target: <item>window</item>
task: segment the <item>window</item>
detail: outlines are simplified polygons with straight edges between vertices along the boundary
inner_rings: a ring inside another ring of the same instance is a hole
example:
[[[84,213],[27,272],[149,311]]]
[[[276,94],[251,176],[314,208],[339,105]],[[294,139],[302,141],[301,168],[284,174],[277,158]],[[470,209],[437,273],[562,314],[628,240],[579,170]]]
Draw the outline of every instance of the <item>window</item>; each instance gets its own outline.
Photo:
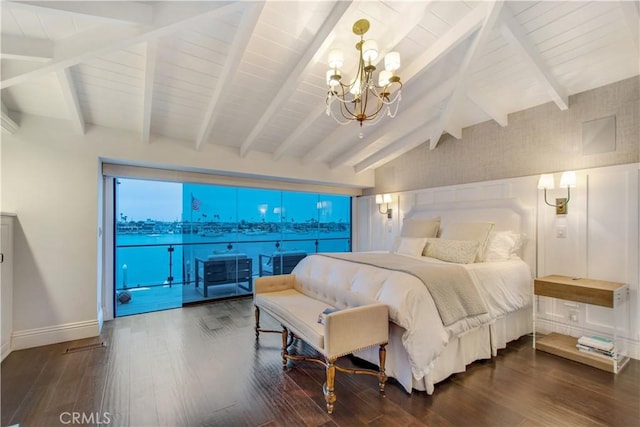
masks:
[[[121,178],[116,180],[115,197],[115,314],[119,316],[176,307],[192,302],[252,294],[252,279],[260,275],[289,273],[306,254],[318,252],[347,252],[351,250],[351,200],[349,196],[203,184],[178,183]]]

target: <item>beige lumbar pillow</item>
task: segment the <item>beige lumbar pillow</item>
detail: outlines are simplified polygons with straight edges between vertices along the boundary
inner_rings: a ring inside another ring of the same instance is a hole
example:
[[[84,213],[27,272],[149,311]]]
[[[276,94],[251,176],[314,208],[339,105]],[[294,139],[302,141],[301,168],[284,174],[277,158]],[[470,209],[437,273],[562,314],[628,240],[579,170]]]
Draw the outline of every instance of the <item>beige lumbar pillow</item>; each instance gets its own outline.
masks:
[[[401,233],[401,237],[426,238],[430,238],[437,237],[440,225],[440,218],[424,219],[418,219],[406,218],[403,222]]]

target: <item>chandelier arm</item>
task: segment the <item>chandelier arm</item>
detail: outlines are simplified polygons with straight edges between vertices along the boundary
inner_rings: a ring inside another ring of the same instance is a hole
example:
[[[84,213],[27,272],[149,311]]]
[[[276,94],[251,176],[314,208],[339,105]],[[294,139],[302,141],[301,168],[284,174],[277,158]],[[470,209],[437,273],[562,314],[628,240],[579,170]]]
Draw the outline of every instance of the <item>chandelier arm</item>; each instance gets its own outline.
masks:
[[[343,110],[344,106],[343,102],[338,103],[339,107],[339,111],[342,116],[346,121],[343,122],[336,114],[333,109],[331,105],[332,105],[334,100],[339,99],[336,95],[328,97],[330,98],[327,101],[327,114],[331,116],[338,124],[342,125],[346,125],[352,122],[353,118],[345,114]]]
[[[368,121],[375,120],[379,113],[381,111],[385,104],[381,102],[381,98],[374,93],[373,93],[376,99],[376,105],[375,110],[372,114],[368,115],[365,119],[365,121]],[[368,98],[368,93],[367,95],[367,100]]]
[[[349,105],[344,103],[340,103],[340,112],[344,118],[350,121],[356,120],[355,119],[355,115],[349,110],[348,106]],[[345,112],[346,109],[346,114]]]
[[[379,114],[372,119],[370,119],[364,122],[364,126],[373,126],[380,122],[384,116],[385,115]]]
[[[390,105],[394,103],[398,97],[402,88],[402,83],[400,82],[396,82],[399,84],[399,88],[394,92],[394,97],[392,101],[388,96],[386,97],[387,101],[381,94],[387,92],[387,89],[390,88],[393,83],[385,86],[383,87],[374,86],[372,89],[375,94],[381,101],[382,102],[388,105]],[[382,93],[378,93],[377,89],[382,89]]]
[[[349,119],[346,119],[346,121],[342,121],[340,117],[335,115],[336,114],[332,111],[334,110],[330,110],[330,116],[333,117],[336,122],[341,125],[347,125],[351,123],[353,121]]]
[[[349,108],[349,104],[354,103],[356,102],[351,101],[353,102],[343,102],[339,103],[340,109],[340,111],[344,118],[351,121],[355,120],[356,117],[355,110],[353,111]],[[347,113],[346,115],[345,113],[345,109]]]

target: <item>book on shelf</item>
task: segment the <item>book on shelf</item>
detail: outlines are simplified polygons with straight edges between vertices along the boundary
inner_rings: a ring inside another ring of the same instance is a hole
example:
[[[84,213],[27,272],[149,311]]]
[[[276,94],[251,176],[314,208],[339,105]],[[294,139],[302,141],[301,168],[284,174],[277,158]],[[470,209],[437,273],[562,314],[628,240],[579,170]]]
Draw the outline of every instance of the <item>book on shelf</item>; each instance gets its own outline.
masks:
[[[598,336],[583,336],[578,339],[578,343],[584,346],[594,348],[596,349],[610,352],[614,350],[615,346],[612,340],[610,339]]]
[[[330,307],[329,307],[319,314],[317,322],[321,324],[325,324],[326,316],[332,313],[340,310],[341,309]]]
[[[616,360],[616,357],[615,352],[608,352],[599,350],[589,347],[583,346],[577,343],[576,347],[580,352],[602,358],[608,360]]]

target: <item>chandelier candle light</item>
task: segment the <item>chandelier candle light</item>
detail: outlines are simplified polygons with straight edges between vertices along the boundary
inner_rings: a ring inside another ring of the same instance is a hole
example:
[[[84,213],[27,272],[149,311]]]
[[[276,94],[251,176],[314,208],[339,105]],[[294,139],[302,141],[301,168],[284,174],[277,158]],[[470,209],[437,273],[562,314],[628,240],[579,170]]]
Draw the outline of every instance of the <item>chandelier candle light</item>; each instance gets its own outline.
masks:
[[[401,97],[402,84],[399,77],[394,72],[400,68],[400,56],[398,52],[390,52],[384,57],[385,69],[379,72],[377,86],[374,82],[373,74],[376,69],[374,63],[379,55],[378,46],[376,40],[365,40],[363,36],[368,30],[370,25],[368,20],[362,18],[353,24],[353,33],[360,36],[360,40],[356,45],[359,55],[358,69],[355,76],[348,85],[343,83],[340,69],[343,65],[343,52],[339,49],[331,49],[328,61],[330,68],[327,72],[326,77],[328,88],[326,114],[331,116],[340,124],[345,125],[357,120],[362,128],[364,122],[371,124],[377,123],[384,114],[379,114],[386,105],[387,115],[392,118],[396,115]],[[339,114],[335,113],[332,106],[336,101],[339,106]],[[391,88],[396,88],[392,98]],[[390,107],[395,104],[394,112]]]

